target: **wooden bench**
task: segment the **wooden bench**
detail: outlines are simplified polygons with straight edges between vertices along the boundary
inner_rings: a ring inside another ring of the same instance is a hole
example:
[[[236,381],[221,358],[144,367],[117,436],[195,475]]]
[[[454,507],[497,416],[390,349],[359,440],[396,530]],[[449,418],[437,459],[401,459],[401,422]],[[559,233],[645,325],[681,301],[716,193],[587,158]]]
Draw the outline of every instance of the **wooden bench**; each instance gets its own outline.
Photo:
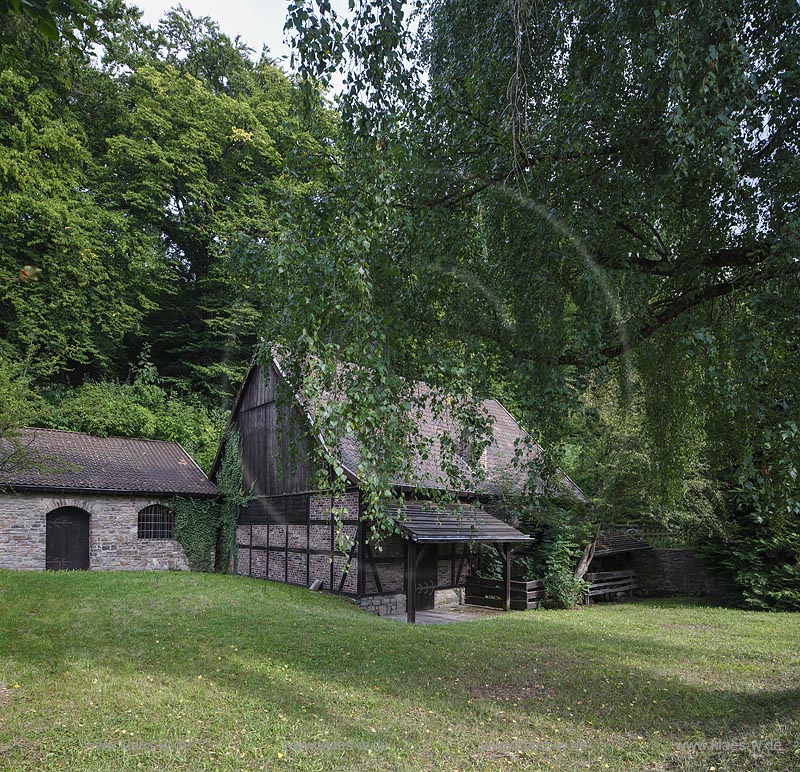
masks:
[[[633,596],[634,591],[640,588],[634,571],[629,570],[600,572],[587,573],[584,578],[591,585],[586,595],[586,602],[590,603],[596,600],[615,600]]]

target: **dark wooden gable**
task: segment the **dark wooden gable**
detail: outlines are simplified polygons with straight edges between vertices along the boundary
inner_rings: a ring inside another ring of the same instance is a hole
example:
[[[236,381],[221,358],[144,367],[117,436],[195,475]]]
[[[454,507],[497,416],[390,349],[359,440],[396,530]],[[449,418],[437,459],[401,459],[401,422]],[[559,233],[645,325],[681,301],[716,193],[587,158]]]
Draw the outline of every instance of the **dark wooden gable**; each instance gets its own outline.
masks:
[[[296,405],[282,404],[288,401],[289,395],[281,392],[279,385],[280,376],[271,362],[267,367],[260,365],[252,369],[243,388],[235,420],[241,439],[241,455],[245,487],[252,490],[254,496],[279,496],[310,491],[313,482],[313,467],[312,450],[314,441],[310,435],[307,420]]]

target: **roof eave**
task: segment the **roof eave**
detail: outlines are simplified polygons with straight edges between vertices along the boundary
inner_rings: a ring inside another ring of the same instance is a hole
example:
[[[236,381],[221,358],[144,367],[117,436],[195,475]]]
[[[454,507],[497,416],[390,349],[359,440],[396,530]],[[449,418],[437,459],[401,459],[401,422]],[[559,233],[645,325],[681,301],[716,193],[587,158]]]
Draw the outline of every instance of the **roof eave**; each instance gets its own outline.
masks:
[[[532,537],[525,535],[521,537],[511,536],[505,538],[472,536],[467,537],[459,536],[427,536],[419,537],[410,533],[409,531],[402,529],[409,535],[410,539],[416,543],[467,543],[471,542],[490,543],[526,543],[534,541]]]
[[[108,495],[131,496],[166,497],[185,496],[199,498],[213,498],[217,496],[217,492],[173,491],[162,491],[98,488],[24,484],[0,484],[0,492],[43,492],[78,495]]]
[[[435,486],[414,485],[407,483],[395,483],[393,486],[396,491],[403,493],[409,493],[422,495],[428,492],[433,491],[447,494],[459,497],[468,497],[475,498],[481,493],[478,491],[458,490]]]

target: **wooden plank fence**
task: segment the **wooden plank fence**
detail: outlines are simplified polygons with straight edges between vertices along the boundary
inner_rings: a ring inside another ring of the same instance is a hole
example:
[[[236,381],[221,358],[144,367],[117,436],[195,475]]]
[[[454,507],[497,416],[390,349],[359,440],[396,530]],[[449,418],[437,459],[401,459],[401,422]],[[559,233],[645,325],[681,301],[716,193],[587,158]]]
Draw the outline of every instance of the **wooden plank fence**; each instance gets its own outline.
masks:
[[[638,589],[639,585],[634,570],[623,570],[621,571],[600,572],[586,573],[585,578],[591,585],[586,596],[586,602],[590,603],[596,600],[613,600],[632,596],[634,591]]]
[[[475,576],[471,576],[466,579],[465,592],[465,603],[498,608],[504,607],[505,587],[503,579],[489,579]],[[540,601],[547,595],[542,580],[528,582],[516,581],[511,581],[511,610],[526,610],[538,608]]]
[[[583,602],[610,601],[632,596],[639,587],[635,572],[631,570],[587,573],[584,578],[591,584]],[[465,603],[498,608],[503,608],[504,584],[502,579],[490,579],[471,575],[466,581],[465,590]],[[542,580],[525,582],[519,581],[511,581],[511,610],[525,610],[536,609],[547,594]]]

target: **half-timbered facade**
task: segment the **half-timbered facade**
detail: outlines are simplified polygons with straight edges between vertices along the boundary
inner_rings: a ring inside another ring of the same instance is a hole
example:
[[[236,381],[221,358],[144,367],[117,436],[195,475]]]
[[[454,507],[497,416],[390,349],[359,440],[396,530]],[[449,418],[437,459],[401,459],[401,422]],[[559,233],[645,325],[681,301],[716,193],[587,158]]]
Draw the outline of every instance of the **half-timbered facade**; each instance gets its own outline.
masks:
[[[245,487],[252,492],[253,500],[240,511],[237,535],[236,572],[243,575],[317,588],[350,597],[365,609],[388,615],[405,613],[412,622],[416,611],[434,607],[437,602],[459,598],[469,571],[468,551],[475,542],[493,543],[502,557],[509,583],[512,546],[529,540],[528,536],[482,510],[474,492],[452,497],[458,501],[447,506],[408,497],[423,482],[415,480],[398,483],[398,493],[405,491],[407,498],[396,520],[402,533],[375,544],[368,541],[362,520],[363,508],[355,459],[345,446],[342,450],[342,464],[352,485],[337,500],[315,489],[312,446],[318,439],[311,437],[308,419],[298,403],[289,404],[281,394],[282,373],[274,360],[252,367],[235,402],[230,424],[238,430]],[[493,441],[483,456],[486,463],[498,469],[511,463],[519,441],[527,435],[498,402],[489,399],[483,404],[492,421]],[[434,416],[426,414],[420,420],[419,432],[435,436]],[[341,550],[336,528],[341,527],[349,546]]]

